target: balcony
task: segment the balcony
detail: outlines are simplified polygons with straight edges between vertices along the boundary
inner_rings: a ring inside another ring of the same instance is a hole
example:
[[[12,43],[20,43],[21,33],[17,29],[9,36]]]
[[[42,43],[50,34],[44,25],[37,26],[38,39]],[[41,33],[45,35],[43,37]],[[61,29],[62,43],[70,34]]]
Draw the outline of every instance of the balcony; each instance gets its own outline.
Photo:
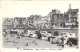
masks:
[[[71,12],[78,12],[78,9],[72,9]]]

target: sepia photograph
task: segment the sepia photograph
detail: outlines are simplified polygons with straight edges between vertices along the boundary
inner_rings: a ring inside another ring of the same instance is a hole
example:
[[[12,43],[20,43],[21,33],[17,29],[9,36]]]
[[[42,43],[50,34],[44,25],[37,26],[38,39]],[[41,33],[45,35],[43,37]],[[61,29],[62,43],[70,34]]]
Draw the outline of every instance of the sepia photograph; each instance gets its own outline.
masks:
[[[1,33],[2,33],[0,36],[2,44],[1,43],[3,49],[4,48],[9,48],[7,49],[16,48],[16,49],[23,48],[30,48],[34,49],[35,48],[39,48],[43,49],[44,48],[53,49],[57,48],[58,49],[69,49],[67,48],[74,49],[79,49],[79,14],[80,16],[79,11],[80,9],[79,4],[80,6],[79,2],[71,2],[65,1],[67,2],[63,1],[65,2],[58,1],[60,2],[57,1],[53,2],[43,2],[45,1],[41,2],[40,1],[38,2],[24,2],[20,1],[16,2],[12,1],[7,2],[5,1],[6,2],[1,2],[1,8],[0,6],[2,22],[1,27],[2,25],[1,29]]]
[[[20,47],[24,48],[22,47],[35,48],[37,46],[39,48],[53,48],[58,47],[56,48],[73,47],[78,48],[78,23],[77,18],[78,20],[78,14],[79,16],[78,11],[80,9],[75,8],[74,10],[71,5],[70,3],[69,6],[68,11],[67,11],[63,13],[57,9],[52,9],[47,16],[43,16],[39,15],[35,14],[37,15],[31,15],[28,17],[16,17],[10,18],[6,17],[8,18],[3,18],[3,22],[2,27],[3,27],[2,31],[3,35],[2,33],[3,37],[3,46],[7,48],[16,47]]]

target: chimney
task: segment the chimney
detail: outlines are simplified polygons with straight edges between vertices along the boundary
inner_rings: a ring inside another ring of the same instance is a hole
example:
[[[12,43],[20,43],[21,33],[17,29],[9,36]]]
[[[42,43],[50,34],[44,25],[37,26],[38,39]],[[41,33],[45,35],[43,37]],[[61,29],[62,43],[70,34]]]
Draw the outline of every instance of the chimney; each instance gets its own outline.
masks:
[[[69,11],[71,8],[71,4],[69,4]]]

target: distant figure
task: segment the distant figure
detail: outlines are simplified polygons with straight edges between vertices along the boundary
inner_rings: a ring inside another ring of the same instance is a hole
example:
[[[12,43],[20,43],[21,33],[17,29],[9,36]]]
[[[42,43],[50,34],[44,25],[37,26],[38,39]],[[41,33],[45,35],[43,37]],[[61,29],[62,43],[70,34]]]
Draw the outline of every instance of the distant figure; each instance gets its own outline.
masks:
[[[43,38],[42,37],[41,33],[38,31],[36,31],[37,37],[39,39]]]
[[[28,46],[28,44],[27,42],[25,46]]]
[[[37,41],[33,40],[32,43],[35,43]]]
[[[37,45],[37,43],[34,44]]]
[[[41,33],[39,31],[38,35],[38,39],[41,39],[42,37]]]
[[[66,46],[65,47],[67,46],[67,42],[68,38],[67,36],[63,36],[61,37],[62,43],[61,41],[62,47]]]
[[[63,36],[61,38],[62,42],[61,43],[63,48],[64,46],[64,37]]]
[[[59,35],[57,41],[57,45],[59,46],[60,45],[61,47],[61,41],[62,43],[61,36],[62,35]]]

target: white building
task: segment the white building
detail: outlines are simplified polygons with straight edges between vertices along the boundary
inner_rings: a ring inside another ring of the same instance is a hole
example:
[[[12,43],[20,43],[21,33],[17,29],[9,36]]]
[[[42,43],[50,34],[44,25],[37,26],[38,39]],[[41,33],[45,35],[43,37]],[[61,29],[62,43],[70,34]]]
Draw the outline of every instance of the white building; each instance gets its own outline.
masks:
[[[44,29],[48,29],[50,25],[50,20],[46,15],[45,17],[41,17],[37,20],[34,20],[34,26],[37,28]]]

